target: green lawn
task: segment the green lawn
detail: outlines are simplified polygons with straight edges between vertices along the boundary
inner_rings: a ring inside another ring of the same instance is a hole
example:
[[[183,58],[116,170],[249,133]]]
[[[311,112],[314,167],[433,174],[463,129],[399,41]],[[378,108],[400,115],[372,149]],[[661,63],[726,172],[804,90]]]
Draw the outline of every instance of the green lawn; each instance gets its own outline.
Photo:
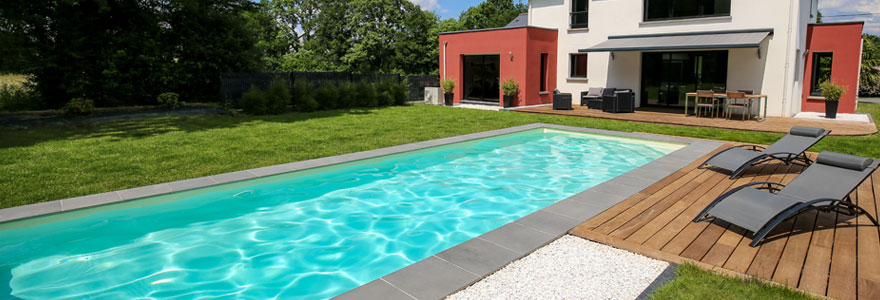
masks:
[[[679,300],[728,299],[818,299],[798,291],[789,288],[773,285],[754,279],[746,279],[723,276],[710,271],[704,270],[692,264],[682,264],[676,270],[676,277],[671,281],[652,293],[650,298],[657,300]]]
[[[779,138],[782,134],[659,125],[618,121],[507,112],[497,112],[418,105],[365,110],[335,111],[273,116],[212,116],[148,118],[107,123],[13,131],[0,130],[0,188],[4,192],[0,204],[2,208],[161,183],[289,162],[304,160],[433,139],[539,122],[624,131],[632,131],[767,144]],[[829,137],[812,149],[816,151],[827,150],[876,157],[880,157],[880,137],[875,135],[867,137]],[[861,110],[880,116],[880,105],[862,104]]]

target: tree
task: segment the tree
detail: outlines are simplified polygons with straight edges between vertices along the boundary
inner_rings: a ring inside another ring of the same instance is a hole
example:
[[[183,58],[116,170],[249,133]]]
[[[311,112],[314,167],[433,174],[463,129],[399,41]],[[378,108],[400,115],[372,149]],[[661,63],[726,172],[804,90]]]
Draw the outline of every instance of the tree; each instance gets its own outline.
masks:
[[[260,54],[255,45],[253,33],[248,31],[243,13],[254,9],[255,4],[248,0],[150,0],[128,1],[80,0],[7,0],[0,3],[0,25],[4,38],[16,44],[7,46],[25,56],[19,70],[32,76],[36,89],[51,107],[60,107],[73,97],[91,98],[100,106],[154,104],[159,93],[170,91],[177,92],[187,101],[214,101],[219,87],[220,72],[252,70],[258,65]]]
[[[865,34],[863,37],[863,47],[860,71],[859,94],[862,96],[880,96],[880,69],[877,69],[880,64],[880,36]]]
[[[468,30],[503,27],[515,18],[521,13],[527,12],[528,6],[520,1],[515,5],[512,0],[487,0],[474,7],[472,7],[462,13],[459,18],[462,28]]]

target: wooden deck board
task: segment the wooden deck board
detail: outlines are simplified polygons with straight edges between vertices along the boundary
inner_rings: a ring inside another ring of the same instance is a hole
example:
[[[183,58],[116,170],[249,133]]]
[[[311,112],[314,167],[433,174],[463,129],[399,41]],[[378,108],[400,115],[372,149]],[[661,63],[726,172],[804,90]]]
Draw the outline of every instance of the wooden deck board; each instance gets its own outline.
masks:
[[[672,125],[709,127],[714,128],[770,132],[787,133],[792,126],[803,126],[824,128],[833,130],[831,135],[842,135],[849,136],[868,135],[877,133],[877,127],[872,123],[844,122],[836,121],[814,120],[776,117],[769,117],[763,122],[752,121],[730,120],[719,118],[709,118],[690,116],[685,116],[682,108],[681,113],[677,110],[640,109],[633,113],[608,113],[598,110],[574,105],[573,110],[553,110],[551,106],[538,106],[533,107],[514,109],[517,112],[573,116],[650,123]]]
[[[767,163],[752,168],[741,178],[733,180],[713,169],[702,170],[690,165],[573,229],[570,233],[670,262],[692,262],[702,267],[717,269],[729,274],[755,277],[800,289],[817,295],[840,299],[880,299],[880,232],[864,215],[856,218],[825,212],[809,212],[787,221],[772,232],[769,237],[757,247],[749,247],[752,237],[750,232],[720,220],[692,222],[693,218],[709,203],[723,193],[739,185],[756,181],[771,181],[785,184],[797,177],[803,167],[774,163]],[[875,216],[880,209],[880,171],[858,188],[852,199]],[[813,159],[816,153],[809,153]]]

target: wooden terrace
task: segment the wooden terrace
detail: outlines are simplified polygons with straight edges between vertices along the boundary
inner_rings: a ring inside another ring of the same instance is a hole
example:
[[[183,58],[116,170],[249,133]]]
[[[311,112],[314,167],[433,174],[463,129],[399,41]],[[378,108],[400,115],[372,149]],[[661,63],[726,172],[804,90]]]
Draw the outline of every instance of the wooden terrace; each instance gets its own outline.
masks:
[[[760,122],[752,120],[743,121],[735,117],[731,120],[720,118],[709,118],[690,116],[685,116],[681,108],[674,109],[640,108],[634,113],[608,113],[595,109],[589,109],[583,106],[574,106],[572,110],[553,110],[551,106],[537,106],[517,109],[513,110],[518,112],[561,115],[596,118],[662,124],[706,127],[726,129],[787,133],[792,126],[804,126],[825,128],[832,130],[831,135],[850,136],[868,135],[877,133],[877,127],[872,123],[867,123],[802,119],[775,117],[769,117],[765,120]]]
[[[675,263],[690,262],[731,275],[748,275],[790,286],[817,295],[838,299],[880,299],[880,231],[863,216],[855,218],[835,213],[812,213],[803,214],[782,224],[758,247],[750,247],[751,236],[742,229],[722,221],[693,223],[693,219],[707,204],[726,191],[751,181],[770,181],[787,183],[795,178],[802,168],[778,163],[768,163],[753,167],[740,179],[732,180],[726,175],[711,169],[697,169],[698,164],[706,160],[706,156],[573,229],[571,234],[651,257]],[[876,172],[851,195],[853,200],[876,216],[880,205],[880,172]]]

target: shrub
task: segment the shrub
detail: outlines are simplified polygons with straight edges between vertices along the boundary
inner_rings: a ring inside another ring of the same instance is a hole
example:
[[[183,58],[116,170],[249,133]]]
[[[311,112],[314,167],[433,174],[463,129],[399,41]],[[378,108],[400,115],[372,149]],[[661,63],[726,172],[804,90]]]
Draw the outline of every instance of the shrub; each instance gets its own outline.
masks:
[[[514,96],[518,91],[519,86],[518,82],[513,79],[515,78],[509,78],[508,80],[503,82],[501,85],[502,90],[504,95],[507,96]]]
[[[272,82],[266,95],[266,114],[280,114],[286,112],[291,101],[291,94],[284,80],[276,80]]]
[[[826,101],[835,101],[839,100],[842,94],[846,92],[846,88],[840,85],[835,84],[829,80],[820,83],[820,89]]]
[[[376,102],[378,106],[382,107],[386,106],[390,106],[394,104],[394,97],[392,93],[394,83],[388,82],[382,82],[374,85],[376,90]]]
[[[337,108],[351,108],[357,106],[358,98],[356,85],[352,83],[343,83],[338,87],[339,93]]]
[[[321,110],[328,110],[337,108],[340,96],[340,91],[334,84],[327,83],[315,90],[314,97],[318,103]]]
[[[33,88],[29,85],[15,84],[4,84],[0,83],[0,111],[13,111],[36,110],[45,108],[45,104]]]
[[[85,98],[73,98],[61,108],[60,111],[62,113],[69,116],[78,115],[88,115],[93,113],[95,108],[93,100]]]
[[[245,92],[239,102],[239,104],[242,108],[245,113],[249,114],[258,115],[265,114],[267,110],[267,94],[261,89],[254,85],[252,85],[249,91]]]
[[[357,93],[356,107],[364,107],[362,108],[377,107],[377,95],[376,90],[373,84],[365,82],[359,82],[356,86]]]
[[[304,112],[309,112],[317,110],[319,107],[319,105],[312,94],[312,87],[305,82],[301,81],[294,84],[294,90],[293,97],[294,107],[297,111]]]
[[[176,93],[170,92],[160,94],[157,98],[157,101],[160,105],[172,110],[180,107],[184,104],[179,101],[179,95]]]
[[[407,87],[406,89],[407,83],[400,83],[398,84],[393,84],[391,92],[394,100],[393,105],[405,105],[409,99],[409,95]]]
[[[455,87],[455,83],[453,79],[449,78],[447,78],[443,80],[442,79],[441,83],[444,93],[453,93]]]

